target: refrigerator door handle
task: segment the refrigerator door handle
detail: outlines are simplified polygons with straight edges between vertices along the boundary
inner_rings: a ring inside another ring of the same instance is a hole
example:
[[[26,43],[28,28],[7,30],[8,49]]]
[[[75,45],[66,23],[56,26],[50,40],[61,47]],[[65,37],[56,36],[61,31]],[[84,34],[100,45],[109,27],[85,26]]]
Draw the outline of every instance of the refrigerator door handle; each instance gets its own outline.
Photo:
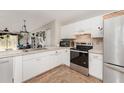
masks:
[[[119,72],[124,73],[124,67],[121,67],[109,64],[105,63],[103,64],[108,67],[109,68],[110,68]]]

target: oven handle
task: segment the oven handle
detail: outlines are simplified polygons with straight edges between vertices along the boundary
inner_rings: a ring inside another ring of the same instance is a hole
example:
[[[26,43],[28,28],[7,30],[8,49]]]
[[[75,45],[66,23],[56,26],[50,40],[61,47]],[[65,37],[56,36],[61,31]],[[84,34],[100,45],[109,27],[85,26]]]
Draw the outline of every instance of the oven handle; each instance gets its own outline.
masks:
[[[87,51],[83,51],[75,50],[69,50],[75,52],[87,53],[89,53]]]

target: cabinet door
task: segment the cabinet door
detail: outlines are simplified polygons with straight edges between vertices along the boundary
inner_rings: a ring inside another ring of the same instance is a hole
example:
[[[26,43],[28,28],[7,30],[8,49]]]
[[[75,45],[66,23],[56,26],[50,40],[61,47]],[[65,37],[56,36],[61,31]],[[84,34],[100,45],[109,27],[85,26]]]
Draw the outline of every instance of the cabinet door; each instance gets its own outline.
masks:
[[[0,83],[12,83],[12,80],[13,76],[12,75],[13,71],[12,67],[13,69],[13,63],[11,58],[2,58],[4,59],[0,59]]]
[[[41,59],[42,58],[37,57],[39,58],[35,58],[27,60],[23,60],[23,81],[27,80],[43,72],[43,68],[42,68],[44,65]],[[41,71],[41,69],[42,69],[42,70]]]
[[[102,16],[98,16],[100,17],[96,17],[92,18],[91,23],[92,21],[92,27],[91,27],[93,31],[90,33],[92,33],[91,36],[94,37],[103,37],[103,24],[103,20]],[[99,31],[98,27],[101,27],[102,29],[100,30]]]
[[[13,73],[14,83],[21,83],[22,81],[22,56],[16,56],[18,57],[13,57]]]
[[[51,69],[52,67],[53,69],[53,64],[50,62],[53,60],[51,56],[51,54],[50,54],[46,56],[42,56],[41,60],[39,61],[40,65],[39,63],[40,67],[39,68],[39,73],[42,73],[47,71]]]
[[[59,51],[55,50],[57,51],[54,51],[54,53],[50,55],[50,56],[49,60],[50,58],[49,62],[51,62],[48,64],[51,64],[51,68],[53,68],[61,64],[61,58],[60,60],[61,56],[61,51],[57,50]]]
[[[102,77],[103,73],[103,56],[100,54],[89,53],[89,74],[97,78],[102,80],[102,79],[103,75]]]
[[[66,38],[73,38],[75,33],[78,31],[76,30],[77,24],[75,27],[75,24],[70,24],[72,25],[66,25],[61,27],[61,39]]]
[[[68,66],[70,66],[70,50],[69,49],[65,49],[64,51],[63,49],[63,53],[61,55],[62,64],[64,64]]]

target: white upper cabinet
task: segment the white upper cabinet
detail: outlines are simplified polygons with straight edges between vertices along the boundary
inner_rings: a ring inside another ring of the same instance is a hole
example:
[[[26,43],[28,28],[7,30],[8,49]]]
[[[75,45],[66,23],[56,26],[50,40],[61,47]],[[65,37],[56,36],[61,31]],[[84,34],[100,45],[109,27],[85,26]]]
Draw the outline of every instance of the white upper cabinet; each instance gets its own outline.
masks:
[[[99,17],[95,17],[91,19],[92,27],[91,27],[91,34],[92,34],[92,37],[103,37],[103,17],[102,16],[99,16]],[[100,29],[98,29],[100,27]],[[100,29],[101,29],[101,30]]]
[[[64,38],[74,38],[74,33],[78,32],[76,31],[76,27],[75,24],[70,24],[72,25],[66,25],[61,27],[61,39]]]
[[[90,32],[92,35],[92,37],[103,37],[103,30],[99,31],[98,27],[103,28],[103,20],[102,16],[96,16],[98,17],[94,17],[89,19],[84,20],[74,23],[67,25],[62,26],[61,29],[61,39],[64,38],[74,38],[75,36],[74,37],[75,33],[83,31],[88,32]]]

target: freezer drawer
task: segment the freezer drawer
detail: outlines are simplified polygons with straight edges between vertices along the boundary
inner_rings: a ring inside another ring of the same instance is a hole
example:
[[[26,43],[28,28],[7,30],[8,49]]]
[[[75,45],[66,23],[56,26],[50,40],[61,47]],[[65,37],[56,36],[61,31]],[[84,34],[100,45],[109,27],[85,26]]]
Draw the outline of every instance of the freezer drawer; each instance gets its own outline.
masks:
[[[104,64],[104,68],[103,81],[105,83],[124,83],[124,68],[122,67],[117,66],[105,63]]]

